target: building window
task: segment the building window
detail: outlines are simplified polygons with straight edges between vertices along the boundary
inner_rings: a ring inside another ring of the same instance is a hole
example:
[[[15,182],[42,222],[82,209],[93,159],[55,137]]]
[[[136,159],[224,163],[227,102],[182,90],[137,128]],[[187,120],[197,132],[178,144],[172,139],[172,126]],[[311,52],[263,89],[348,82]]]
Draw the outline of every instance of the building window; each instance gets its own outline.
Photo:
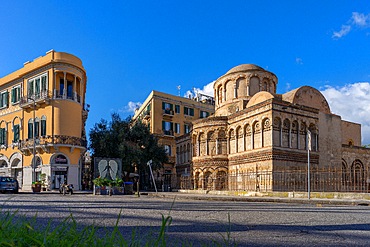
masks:
[[[172,122],[162,121],[162,129],[165,135],[173,135],[173,124]]]
[[[186,134],[190,132],[190,125],[188,124],[184,124],[184,133]]]
[[[180,124],[179,123],[175,123],[175,132],[176,134],[180,134]]]
[[[72,81],[67,81],[67,99],[73,99],[73,86]]]
[[[6,91],[4,91],[0,93],[0,108],[4,108],[8,106],[8,92]]]
[[[180,105],[175,105],[175,113],[179,114],[180,112]]]
[[[171,146],[169,145],[164,145],[165,151],[168,156],[171,156]]]
[[[40,130],[39,132],[40,128],[40,121],[37,117],[35,120],[35,137],[39,137],[39,134]]]
[[[200,111],[200,118],[207,118],[209,116],[209,112],[204,111]]]
[[[64,79],[60,79],[59,87],[60,91],[59,89],[60,93],[59,95],[62,96],[64,95]]]
[[[28,139],[32,139],[33,137],[33,130],[34,132],[33,127],[33,121],[31,118],[28,123]]]
[[[0,145],[5,145],[6,143],[6,129],[4,128],[0,128]]]
[[[17,124],[13,126],[13,132],[14,136],[13,141],[14,143],[19,141],[20,133],[20,128],[19,124]]]
[[[19,102],[20,101],[20,97],[21,87],[19,86],[12,88],[11,93],[11,100],[12,104],[15,104]]]
[[[192,108],[184,107],[184,115],[190,116],[194,116],[194,109]]]
[[[29,80],[28,81],[28,88],[27,86],[28,97],[32,97],[36,99],[39,98],[40,98],[41,95],[46,93],[47,89],[47,81],[48,79],[47,74],[43,74],[43,75],[38,76]]]
[[[41,121],[41,136],[46,136],[46,117],[44,116],[42,116]]]
[[[163,111],[165,114],[169,114],[173,115],[173,104],[168,103],[166,102],[162,102],[162,107]]]

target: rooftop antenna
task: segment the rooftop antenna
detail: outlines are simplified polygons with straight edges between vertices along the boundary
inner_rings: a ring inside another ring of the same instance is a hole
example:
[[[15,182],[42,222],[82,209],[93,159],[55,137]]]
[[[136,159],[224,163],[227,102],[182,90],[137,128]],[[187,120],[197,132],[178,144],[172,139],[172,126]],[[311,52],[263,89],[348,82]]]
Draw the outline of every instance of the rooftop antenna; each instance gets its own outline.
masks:
[[[180,96],[181,92],[180,94],[181,85],[178,85],[177,88],[178,92],[178,96]]]

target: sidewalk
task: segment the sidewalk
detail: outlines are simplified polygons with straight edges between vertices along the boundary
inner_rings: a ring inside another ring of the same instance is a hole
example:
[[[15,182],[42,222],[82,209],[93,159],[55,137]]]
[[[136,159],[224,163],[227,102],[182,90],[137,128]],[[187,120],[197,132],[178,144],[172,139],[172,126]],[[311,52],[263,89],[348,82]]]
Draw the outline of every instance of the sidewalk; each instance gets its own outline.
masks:
[[[240,196],[226,195],[204,194],[195,193],[173,192],[157,192],[159,193],[152,192],[148,192],[148,196],[174,199],[187,200],[198,200],[221,201],[225,201],[248,202],[261,202],[284,203],[290,203],[311,204],[319,206],[326,204],[327,205],[335,205],[370,206],[370,200],[362,199],[339,199],[317,198],[310,198],[312,199],[304,198],[299,198],[277,197],[273,197],[269,196],[265,197],[255,196]]]
[[[306,197],[295,198],[280,196],[251,196],[218,194],[196,193],[191,191],[183,192],[146,192],[142,191],[139,196],[148,196],[153,197],[166,198],[176,200],[197,200],[220,201],[250,202],[258,202],[285,203],[310,204],[319,206],[324,205],[340,205],[363,206],[370,206],[370,199],[359,198],[359,194],[355,193],[347,193],[347,198],[322,198],[312,197],[309,199]],[[20,191],[19,194],[34,194],[36,195],[59,194],[59,190],[53,190],[51,191],[43,191],[39,193],[34,193],[31,191]],[[93,195],[93,191],[87,190],[82,191],[74,191],[74,194],[81,195]],[[124,197],[128,195],[113,195],[114,197],[119,196]],[[366,193],[366,198],[370,197]]]

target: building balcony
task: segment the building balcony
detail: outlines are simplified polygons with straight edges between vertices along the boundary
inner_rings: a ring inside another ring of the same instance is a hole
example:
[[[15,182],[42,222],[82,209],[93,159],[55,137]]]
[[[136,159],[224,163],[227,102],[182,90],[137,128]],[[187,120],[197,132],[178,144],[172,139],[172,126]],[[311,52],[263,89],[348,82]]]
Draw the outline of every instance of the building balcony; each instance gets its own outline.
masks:
[[[163,130],[164,135],[173,136],[174,134],[173,130]]]
[[[174,115],[174,111],[169,109],[163,109],[163,115],[172,116]]]
[[[78,102],[79,103],[81,103],[81,97],[76,91],[72,92],[56,90],[54,90],[54,98],[57,99],[66,99]]]
[[[44,152],[49,153],[52,146],[56,151],[61,147],[70,147],[72,152],[74,148],[86,149],[87,145],[87,141],[81,138],[71,136],[61,135],[56,135],[54,136],[42,136],[35,138],[37,139],[32,139],[20,140],[18,144],[18,149],[23,153],[28,154],[32,154],[34,146],[38,152]]]
[[[50,104],[51,94],[51,92],[46,90],[44,90],[39,93],[31,94],[32,95],[27,95],[21,98],[19,103],[20,107],[25,109],[27,108],[31,108],[35,107],[33,106],[34,102],[36,107],[37,107],[44,104],[46,105]]]
[[[143,114],[143,119],[146,120],[150,119],[150,111],[148,110],[146,111],[144,111]]]

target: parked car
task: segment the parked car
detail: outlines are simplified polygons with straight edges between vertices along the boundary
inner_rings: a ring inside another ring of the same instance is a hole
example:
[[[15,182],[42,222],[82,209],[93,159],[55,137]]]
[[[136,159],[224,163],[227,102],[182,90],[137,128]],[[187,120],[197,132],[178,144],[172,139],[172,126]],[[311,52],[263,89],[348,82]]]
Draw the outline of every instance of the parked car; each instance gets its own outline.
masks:
[[[12,177],[0,177],[0,192],[2,193],[9,192],[18,193],[19,189],[19,185],[17,179],[16,179]]]

